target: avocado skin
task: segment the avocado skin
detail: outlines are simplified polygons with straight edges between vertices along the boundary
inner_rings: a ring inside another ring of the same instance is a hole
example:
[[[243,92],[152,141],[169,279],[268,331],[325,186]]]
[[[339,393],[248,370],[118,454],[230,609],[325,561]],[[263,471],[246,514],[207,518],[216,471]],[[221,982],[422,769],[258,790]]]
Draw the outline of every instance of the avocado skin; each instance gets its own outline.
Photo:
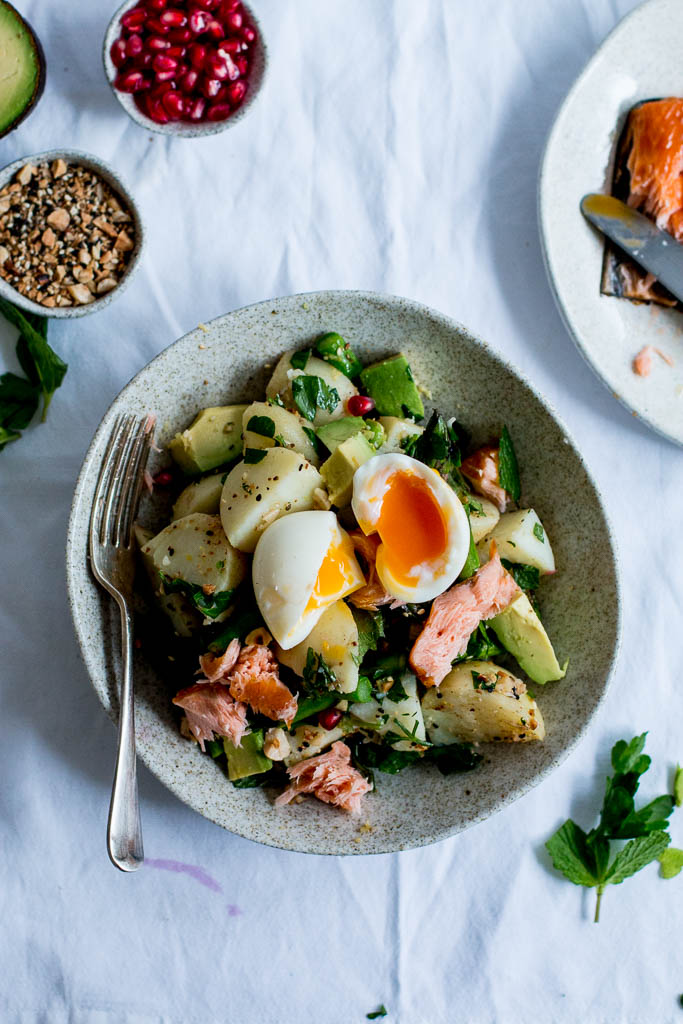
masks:
[[[43,94],[46,80],[46,61],[44,51],[39,39],[31,26],[7,0],[0,0],[0,7],[9,11],[21,24],[27,32],[32,42],[37,59],[38,73],[33,92],[28,102],[15,119],[0,132],[1,139],[18,127],[29,115],[34,109]]]

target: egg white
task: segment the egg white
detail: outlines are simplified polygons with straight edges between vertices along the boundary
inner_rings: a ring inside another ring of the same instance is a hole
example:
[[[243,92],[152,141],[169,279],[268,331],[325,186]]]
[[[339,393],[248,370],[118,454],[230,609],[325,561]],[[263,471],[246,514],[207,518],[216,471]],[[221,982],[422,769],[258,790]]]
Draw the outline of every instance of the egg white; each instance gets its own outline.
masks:
[[[316,607],[306,610],[315,587],[319,571],[330,548],[340,546],[347,535],[340,527],[332,511],[303,511],[278,519],[268,526],[259,540],[253,557],[252,578],[256,601],[268,628],[281,647],[286,650],[302,642],[312,630],[326,609],[340,598],[363,585],[366,581],[353,554],[348,557],[349,579],[343,590],[334,594],[325,595]]]
[[[404,454],[384,454],[370,459],[357,470],[354,477],[352,508],[362,530],[367,535],[377,532],[384,496],[388,489],[391,477],[396,473],[416,475],[426,483],[440,509],[446,529],[446,544],[444,552],[436,558],[414,565],[409,574],[417,581],[411,585],[395,578],[391,570],[391,554],[382,542],[378,548],[376,565],[379,578],[388,593],[399,600],[414,603],[432,600],[447,589],[457,578],[468,556],[470,541],[470,531],[468,517],[458,497],[437,471]]]

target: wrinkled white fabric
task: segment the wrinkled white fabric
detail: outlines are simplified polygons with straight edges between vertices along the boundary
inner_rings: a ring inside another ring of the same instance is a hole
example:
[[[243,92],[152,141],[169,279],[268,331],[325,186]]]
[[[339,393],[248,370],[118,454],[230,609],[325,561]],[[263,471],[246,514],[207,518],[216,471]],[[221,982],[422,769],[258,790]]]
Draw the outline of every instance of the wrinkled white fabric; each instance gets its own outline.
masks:
[[[49,67],[46,93],[33,117],[0,143],[1,163],[59,145],[92,151],[115,166],[135,189],[149,232],[144,265],[126,293],[99,315],[51,325],[49,338],[70,366],[45,426],[33,426],[0,456],[0,675],[2,679],[0,821],[0,1020],[5,1024],[213,1024],[352,1024],[384,1002],[391,1022],[406,1024],[662,1024],[680,1019],[683,878],[662,882],[654,866],[605,895],[600,927],[591,924],[592,898],[550,871],[542,843],[569,813],[590,827],[601,797],[610,744],[647,728],[655,766],[642,787],[652,797],[671,783],[671,763],[683,757],[681,730],[681,452],[639,425],[598,382],[577,354],[556,312],[542,265],[536,222],[536,180],[543,143],[559,101],[606,33],[633,5],[631,0],[323,0],[257,0],[269,47],[271,72],[259,105],[234,129],[199,142],[151,136],[127,119],[103,79],[99,45],[113,5],[102,0],[16,0],[43,39]],[[507,810],[449,842],[403,855],[338,860],[277,852],[229,835],[182,805],[141,767],[140,780],[148,868],[128,877],[110,867],[103,842],[116,737],[89,684],[72,632],[64,580],[64,542],[70,498],[82,457],[101,416],[122,385],[155,354],[195,324],[264,297],[329,287],[375,289],[412,297],[458,318],[526,372],[566,420],[604,494],[620,546],[626,630],[620,664],[608,701],[580,747],[550,779]],[[14,331],[1,323],[0,356],[12,368]],[[672,825],[674,843],[683,847],[683,814]]]

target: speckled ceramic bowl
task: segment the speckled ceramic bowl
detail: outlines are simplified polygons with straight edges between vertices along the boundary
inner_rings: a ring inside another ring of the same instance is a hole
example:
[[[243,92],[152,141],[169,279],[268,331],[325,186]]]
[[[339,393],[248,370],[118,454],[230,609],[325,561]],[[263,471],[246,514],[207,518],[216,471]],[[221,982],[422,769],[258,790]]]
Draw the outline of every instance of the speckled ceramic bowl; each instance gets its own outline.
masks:
[[[377,792],[367,796],[360,821],[311,799],[278,809],[267,791],[234,789],[216,764],[180,736],[163,679],[139,655],[135,667],[138,752],[146,764],[183,802],[232,832],[273,846],[312,853],[355,854],[397,851],[435,842],[478,822],[518,798],[557,767],[586,730],[606,692],[618,645],[620,616],[617,565],[613,541],[600,498],[579,453],[547,404],[520,375],[459,324],[407,299],[357,292],[324,292],[272,300],[233,312],[191,332],[159,355],[126,386],[105,415],[88,452],[76,488],[69,529],[67,552],[68,585],[76,632],[95,690],[111,718],[117,717],[118,625],[111,602],[98,588],[88,570],[86,551],[87,528],[98,470],[115,416],[123,412],[156,412],[159,426],[157,440],[163,446],[205,406],[253,400],[263,395],[270,365],[285,349],[304,347],[323,331],[338,330],[366,362],[400,350],[405,353],[418,380],[431,391],[431,404],[470,427],[475,442],[485,442],[507,424],[515,441],[522,472],[523,498],[537,509],[552,538],[559,574],[541,586],[544,619],[561,659],[571,658],[566,680],[535,689],[546,722],[547,738],[544,743],[487,746],[485,763],[472,773],[444,777],[434,768],[420,765],[397,776],[379,775]],[[152,500],[147,498],[139,517],[151,526],[159,525]],[[165,460],[159,454],[151,471]]]
[[[51,162],[59,158],[71,163],[79,164],[97,173],[121,198],[131,214],[135,231],[135,243],[126,270],[116,288],[85,305],[57,308],[48,308],[27,298],[0,277],[0,295],[17,306],[39,316],[67,319],[89,315],[105,307],[122,293],[129,283],[138,267],[144,245],[145,233],[139,210],[131,193],[115,171],[101,159],[78,150],[52,150],[20,158],[0,170],[0,189],[10,182],[18,171],[27,163]]]
[[[191,123],[185,122],[170,122],[166,124],[159,124],[141,112],[136,105],[132,95],[121,92],[114,87],[114,82],[117,72],[110,55],[111,47],[120,34],[120,19],[130,9],[138,5],[137,0],[125,0],[113,16],[106,31],[103,44],[103,61],[106,78],[115,96],[130,118],[143,128],[163,135],[188,138],[197,138],[218,134],[239,123],[252,107],[261,91],[267,69],[267,50],[261,26],[251,7],[247,3],[242,4],[257,32],[257,41],[254,45],[253,61],[248,79],[249,87],[246,97],[237,111],[224,121]]]

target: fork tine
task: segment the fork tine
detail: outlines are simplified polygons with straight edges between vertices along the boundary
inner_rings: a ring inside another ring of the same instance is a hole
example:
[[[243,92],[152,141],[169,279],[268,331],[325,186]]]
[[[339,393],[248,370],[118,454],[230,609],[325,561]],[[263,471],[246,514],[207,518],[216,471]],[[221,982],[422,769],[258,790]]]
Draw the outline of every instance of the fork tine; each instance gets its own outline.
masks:
[[[132,415],[125,417],[122,431],[117,444],[111,454],[112,468],[109,476],[100,531],[100,542],[104,544],[111,541],[113,528],[118,510],[120,497],[122,476],[127,465],[129,454],[133,439],[133,429],[136,420]]]
[[[112,454],[119,440],[123,425],[123,418],[120,414],[116,419],[107,444],[100,468],[93,501],[90,525],[90,541],[91,553],[94,539],[99,536],[104,505],[104,498],[109,482],[111,470]]]
[[[122,543],[127,547],[130,543],[132,520],[136,510],[149,448],[149,438],[150,426],[148,417],[144,417],[139,422],[122,481],[120,497],[116,519],[114,525],[114,543],[117,547]]]

